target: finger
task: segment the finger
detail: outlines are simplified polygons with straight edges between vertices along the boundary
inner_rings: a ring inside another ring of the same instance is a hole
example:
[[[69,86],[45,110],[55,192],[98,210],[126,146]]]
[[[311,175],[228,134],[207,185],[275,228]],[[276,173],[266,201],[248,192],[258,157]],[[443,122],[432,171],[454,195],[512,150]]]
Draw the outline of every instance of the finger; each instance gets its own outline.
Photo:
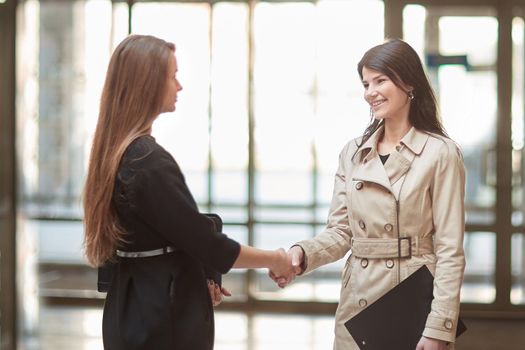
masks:
[[[214,291],[216,300],[220,301],[218,302],[222,301],[222,296],[220,287],[216,284],[215,285],[215,289]]]
[[[215,288],[214,293],[214,306],[218,306],[222,301],[222,296],[220,294],[220,289],[218,294],[217,292],[218,288]]]
[[[279,284],[285,284],[287,280],[286,278],[282,277],[280,278],[278,278],[276,282]]]
[[[214,283],[212,281],[208,280],[208,288],[210,296],[210,298],[212,301],[213,306],[216,306],[216,302],[215,291]]]
[[[224,287],[221,287],[221,292],[224,296],[228,296],[228,297],[232,296],[232,294],[229,290]]]
[[[271,270],[269,270],[269,276],[275,281],[280,277]]]
[[[289,280],[287,278],[283,277],[278,280],[278,284],[282,289],[285,285],[286,286],[289,284]]]
[[[211,296],[213,297],[214,293],[214,283],[210,280],[207,281],[209,291]]]

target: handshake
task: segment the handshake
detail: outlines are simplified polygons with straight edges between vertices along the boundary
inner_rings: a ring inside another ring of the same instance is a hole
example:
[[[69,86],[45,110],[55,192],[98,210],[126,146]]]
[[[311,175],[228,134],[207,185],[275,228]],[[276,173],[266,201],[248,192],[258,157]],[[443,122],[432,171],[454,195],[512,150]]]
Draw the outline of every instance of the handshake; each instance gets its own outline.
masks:
[[[305,271],[304,264],[304,250],[299,246],[294,246],[289,249],[287,253],[281,248],[275,251],[275,257],[269,267],[269,277],[281,288],[283,288],[292,282],[296,276],[301,274]]]
[[[304,250],[299,246],[293,246],[287,252],[282,248],[275,250],[264,250],[245,245],[241,245],[241,249],[239,255],[233,265],[234,268],[268,268],[270,278],[281,288],[283,288],[293,281],[297,275],[301,274],[305,271],[304,262]],[[231,292],[213,281],[208,281],[209,292],[214,306],[219,305],[222,301],[224,296],[231,296]]]

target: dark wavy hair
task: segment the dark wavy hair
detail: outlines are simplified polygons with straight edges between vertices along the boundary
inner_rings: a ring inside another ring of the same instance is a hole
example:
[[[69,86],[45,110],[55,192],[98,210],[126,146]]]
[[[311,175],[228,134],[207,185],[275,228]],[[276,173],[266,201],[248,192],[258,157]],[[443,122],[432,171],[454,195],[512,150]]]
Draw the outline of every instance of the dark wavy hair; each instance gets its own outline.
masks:
[[[447,134],[438,115],[436,100],[435,96],[422,66],[421,60],[413,48],[401,39],[390,39],[381,44],[373,47],[366,52],[358,63],[357,70],[362,81],[363,77],[363,67],[381,72],[387,76],[392,80],[394,84],[404,90],[406,90],[405,86],[411,86],[414,97],[411,101],[409,113],[409,121],[416,129],[441,135],[448,138]],[[380,120],[376,119],[372,116],[369,124],[365,130],[359,147],[367,141],[370,136],[384,123]]]

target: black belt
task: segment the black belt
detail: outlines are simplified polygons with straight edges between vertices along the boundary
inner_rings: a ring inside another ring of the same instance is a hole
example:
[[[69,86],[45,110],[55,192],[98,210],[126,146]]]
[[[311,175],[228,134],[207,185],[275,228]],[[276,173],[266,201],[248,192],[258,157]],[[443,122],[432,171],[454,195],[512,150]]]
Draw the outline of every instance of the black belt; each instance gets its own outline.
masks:
[[[144,251],[137,251],[133,252],[127,251],[116,250],[116,255],[123,258],[142,258],[149,257],[158,256],[170,253],[175,251],[177,250],[173,247],[171,246],[167,246],[162,248],[152,250]]]

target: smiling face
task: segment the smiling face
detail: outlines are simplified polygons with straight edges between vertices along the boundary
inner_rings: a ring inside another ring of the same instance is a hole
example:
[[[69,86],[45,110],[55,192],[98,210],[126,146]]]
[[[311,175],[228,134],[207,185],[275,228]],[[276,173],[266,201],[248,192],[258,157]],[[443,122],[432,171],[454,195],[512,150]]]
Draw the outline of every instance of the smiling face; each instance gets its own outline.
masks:
[[[404,89],[398,86],[386,75],[376,70],[370,69],[365,66],[362,71],[364,94],[365,101],[370,105],[376,119],[408,119],[410,107],[410,99],[407,93],[411,88]]]
[[[182,86],[177,78],[177,73],[178,69],[177,62],[175,55],[170,55],[168,66],[168,74],[166,84],[164,100],[163,99],[162,113],[175,111],[177,99],[177,95],[180,90],[182,90]]]

